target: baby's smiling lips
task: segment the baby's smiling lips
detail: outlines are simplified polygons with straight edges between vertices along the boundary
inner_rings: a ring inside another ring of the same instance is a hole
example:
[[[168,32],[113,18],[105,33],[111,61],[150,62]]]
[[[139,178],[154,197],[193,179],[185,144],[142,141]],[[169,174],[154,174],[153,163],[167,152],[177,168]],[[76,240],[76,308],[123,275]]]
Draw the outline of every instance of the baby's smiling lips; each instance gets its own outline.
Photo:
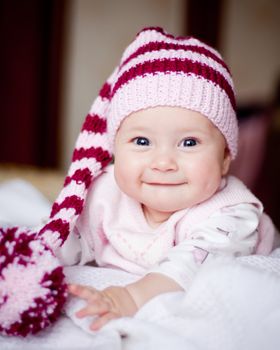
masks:
[[[172,183],[164,183],[150,182],[146,182],[146,184],[153,186],[178,186],[185,184],[186,184],[186,182]]]

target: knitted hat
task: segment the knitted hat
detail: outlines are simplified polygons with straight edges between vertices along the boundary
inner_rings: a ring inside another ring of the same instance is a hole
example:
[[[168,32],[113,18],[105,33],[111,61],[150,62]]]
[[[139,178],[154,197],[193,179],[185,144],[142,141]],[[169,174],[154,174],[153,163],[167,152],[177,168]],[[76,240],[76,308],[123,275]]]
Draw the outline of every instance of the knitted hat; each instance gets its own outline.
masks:
[[[176,37],[166,33],[162,28],[144,28],[126,49],[123,54],[119,65],[103,86],[92,106],[86,118],[76,144],[69,172],[66,178],[63,189],[52,208],[51,219],[40,232],[52,248],[61,246],[75,225],[76,220],[83,208],[88,187],[107,165],[111,160],[115,135],[123,119],[133,112],[150,107],[161,106],[174,106],[187,108],[201,113],[211,120],[224,136],[233,159],[237,153],[238,128],[235,110],[235,98],[232,79],[228,68],[217,51],[193,37]]]
[[[193,37],[182,37],[176,38],[166,33],[160,28],[148,28],[141,31],[135,39],[124,52],[119,65],[109,83],[107,96],[110,100],[107,112],[108,135],[112,146],[116,132],[122,120],[131,113],[146,108],[158,106],[171,106],[182,107],[199,112],[211,120],[225,137],[232,157],[235,158],[237,151],[238,128],[235,110],[235,99],[233,82],[228,68],[217,51]]]
[[[175,37],[165,32],[160,28],[144,28],[124,52],[119,65],[104,85],[92,106],[86,118],[76,144],[71,165],[62,190],[52,208],[50,218],[46,225],[41,229],[38,235],[52,250],[60,258],[62,250],[67,249],[66,240],[73,229],[79,216],[83,209],[87,193],[89,187],[111,161],[115,135],[123,119],[133,112],[150,107],[161,106],[174,106],[186,108],[199,112],[212,121],[225,137],[231,156],[235,158],[237,151],[238,128],[235,111],[235,100],[233,84],[229,70],[217,51],[196,39],[191,37]],[[6,325],[5,332],[13,333]],[[7,232],[2,230],[2,235]]]

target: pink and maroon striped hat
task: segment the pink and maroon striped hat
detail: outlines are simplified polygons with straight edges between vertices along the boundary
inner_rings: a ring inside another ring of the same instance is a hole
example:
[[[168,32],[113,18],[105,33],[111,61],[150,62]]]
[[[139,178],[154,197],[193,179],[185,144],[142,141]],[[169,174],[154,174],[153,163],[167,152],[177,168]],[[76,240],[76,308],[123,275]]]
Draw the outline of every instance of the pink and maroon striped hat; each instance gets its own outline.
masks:
[[[235,111],[235,98],[232,78],[228,68],[217,51],[193,37],[181,37],[177,38],[164,32],[162,28],[147,28],[142,30],[124,52],[120,64],[106,86],[107,97],[110,101],[107,112],[108,134],[112,145],[117,130],[122,120],[131,113],[143,109],[156,106],[177,106],[197,111],[209,118],[223,134],[227,142],[232,158],[236,157],[237,149],[238,129]]]
[[[53,288],[47,289],[45,282],[48,278],[48,285],[52,285],[62,277],[57,263],[43,265],[32,256],[46,256],[46,261],[50,260],[47,247],[59,258],[63,256],[63,251],[67,249],[66,240],[75,227],[76,221],[83,209],[89,187],[111,161],[115,135],[121,123],[130,113],[146,108],[158,106],[177,106],[200,112],[212,121],[224,136],[232,157],[235,158],[237,151],[238,128],[235,110],[235,100],[233,83],[229,70],[218,52],[195,38],[189,37],[174,37],[160,28],[144,28],[124,52],[119,65],[104,85],[87,115],[75,147],[71,165],[62,190],[54,204],[48,221],[38,232],[29,237],[42,238],[44,246],[29,244],[30,252],[38,246],[38,252],[24,257],[24,268],[30,280],[36,276],[34,293],[28,297],[18,289],[11,274],[18,275],[14,271],[20,271],[22,267],[17,258],[19,252],[16,244],[7,253],[7,264],[0,267],[0,283],[6,292],[6,298],[2,303],[0,309],[0,333],[25,335],[45,327],[56,318],[65,298],[65,285],[57,286],[55,295]],[[25,231],[17,228],[10,229],[0,228],[0,242],[15,240],[20,243],[27,237]],[[11,295],[17,295],[18,307],[12,301]],[[42,298],[48,292],[51,298]],[[28,258],[32,267],[27,268]],[[7,322],[7,311],[11,317]],[[4,277],[4,269],[7,276],[9,280]],[[33,316],[35,308],[38,312]],[[37,275],[31,271],[37,271]]]
[[[87,116],[77,141],[68,175],[65,181],[64,187],[53,206],[50,220],[43,228],[41,232],[47,239],[51,247],[61,246],[74,226],[77,218],[82,211],[88,187],[112,159],[113,148],[115,135],[123,119],[133,112],[150,107],[161,106],[174,106],[186,108],[199,112],[211,120],[224,136],[233,159],[237,153],[238,127],[235,109],[235,96],[232,78],[228,68],[217,51],[193,37],[174,37],[158,27],[144,28],[126,49],[123,54],[119,65],[106,82],[94,102]]]

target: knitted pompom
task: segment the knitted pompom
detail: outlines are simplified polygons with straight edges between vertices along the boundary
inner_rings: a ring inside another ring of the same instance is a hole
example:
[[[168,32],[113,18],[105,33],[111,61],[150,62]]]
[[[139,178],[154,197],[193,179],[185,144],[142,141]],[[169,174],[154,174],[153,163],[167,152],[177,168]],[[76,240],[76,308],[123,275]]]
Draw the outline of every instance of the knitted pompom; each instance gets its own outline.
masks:
[[[36,238],[36,234],[27,230],[23,231],[15,228],[0,229],[0,332],[5,335],[21,336],[25,336],[29,334],[34,334],[43,329],[55,321],[59,315],[67,295],[62,267],[50,250],[40,239]]]

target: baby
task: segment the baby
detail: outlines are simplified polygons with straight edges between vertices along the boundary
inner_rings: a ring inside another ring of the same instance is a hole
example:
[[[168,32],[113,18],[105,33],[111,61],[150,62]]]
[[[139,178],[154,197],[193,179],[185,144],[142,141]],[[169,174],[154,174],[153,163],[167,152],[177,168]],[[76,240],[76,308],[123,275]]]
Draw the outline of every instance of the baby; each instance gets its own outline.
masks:
[[[88,286],[69,285],[69,292],[86,300],[86,306],[77,313],[77,317],[96,316],[90,328],[97,330],[114,318],[134,315],[138,309],[150,299],[162,293],[187,290],[202,264],[216,256],[236,256],[271,252],[271,240],[263,239],[268,231],[263,231],[263,205],[237,178],[227,175],[230,163],[237,155],[238,130],[233,82],[228,68],[217,51],[194,38],[176,38],[159,28],[147,28],[142,30],[124,52],[119,65],[102,88],[87,117],[77,143],[71,167],[62,192],[53,207],[50,221],[40,232],[64,264],[85,264],[93,261],[99,266],[123,270],[139,276],[137,281],[123,287],[112,286],[100,291]],[[114,157],[114,165],[108,165],[112,153]]]

